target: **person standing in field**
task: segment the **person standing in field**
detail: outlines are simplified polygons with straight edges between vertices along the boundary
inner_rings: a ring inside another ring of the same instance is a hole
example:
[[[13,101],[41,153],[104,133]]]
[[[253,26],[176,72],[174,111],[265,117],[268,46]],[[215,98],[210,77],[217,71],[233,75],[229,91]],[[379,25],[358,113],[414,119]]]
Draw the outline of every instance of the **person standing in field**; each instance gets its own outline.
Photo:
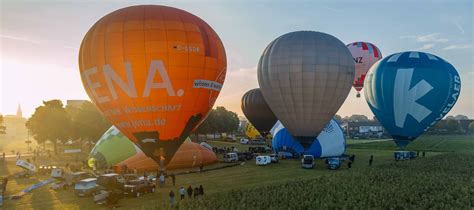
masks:
[[[175,184],[176,178],[174,174],[169,175],[171,176],[173,186],[175,186]]]
[[[185,191],[184,187],[180,187],[179,192],[180,196],[180,200],[183,200],[185,197]]]
[[[369,166],[371,166],[373,161],[373,155],[371,155],[369,161]]]
[[[203,196],[204,194],[204,189],[202,185],[200,185],[199,188],[199,195]]]
[[[191,200],[193,192],[193,189],[190,184],[187,190],[188,196]]]
[[[159,178],[160,183],[160,187],[163,187],[165,183],[165,178],[162,172]]]
[[[351,169],[352,165],[352,161],[349,161],[348,164],[348,169]]]
[[[194,190],[193,194],[194,192],[194,198],[198,198],[197,197],[199,194],[199,188],[197,187],[195,187]]]
[[[174,199],[175,195],[172,189],[169,194],[170,202],[170,206],[173,207]]]

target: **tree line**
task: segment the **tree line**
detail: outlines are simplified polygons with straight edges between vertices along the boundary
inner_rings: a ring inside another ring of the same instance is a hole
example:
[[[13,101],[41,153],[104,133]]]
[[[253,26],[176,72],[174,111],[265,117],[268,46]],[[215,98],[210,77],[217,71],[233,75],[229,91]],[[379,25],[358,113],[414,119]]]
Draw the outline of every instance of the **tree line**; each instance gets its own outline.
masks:
[[[57,154],[57,144],[62,143],[63,144],[71,140],[80,142],[81,147],[86,142],[90,145],[98,140],[100,137],[111,125],[96,108],[95,105],[88,101],[84,102],[79,107],[67,105],[66,108],[60,100],[52,100],[48,101],[43,101],[43,105],[36,108],[34,114],[27,120],[26,125],[27,128],[39,145],[44,145],[48,141],[52,143],[54,147],[54,153]]]
[[[27,129],[37,142],[40,145],[44,146],[46,142],[51,142],[54,147],[54,153],[58,154],[57,143],[64,144],[69,141],[78,142],[81,146],[85,143],[91,145],[96,142],[111,125],[111,124],[97,109],[93,103],[86,101],[79,106],[64,106],[60,100],[51,100],[49,101],[43,101],[42,105],[36,108],[34,114],[27,120],[26,125]],[[217,133],[232,133],[238,129],[239,124],[239,120],[236,113],[227,110],[223,107],[218,107],[210,111],[207,117],[195,132],[198,134]]]
[[[204,134],[227,133],[233,133],[238,130],[239,124],[239,120],[238,115],[234,112],[230,111],[226,109],[222,106],[218,106],[210,111],[206,119],[198,128],[195,133],[198,134]]]
[[[4,124],[4,120],[3,115],[0,115],[0,134],[6,134],[6,126]]]

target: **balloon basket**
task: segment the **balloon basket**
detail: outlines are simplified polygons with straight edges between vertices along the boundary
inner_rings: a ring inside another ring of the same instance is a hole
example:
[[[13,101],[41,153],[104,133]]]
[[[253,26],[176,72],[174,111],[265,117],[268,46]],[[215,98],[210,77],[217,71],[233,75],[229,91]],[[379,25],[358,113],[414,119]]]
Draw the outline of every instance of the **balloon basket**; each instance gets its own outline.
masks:
[[[357,93],[356,98],[360,98],[361,97],[360,93]]]
[[[417,157],[417,153],[413,151],[395,151],[394,154],[394,159],[397,161],[409,160],[413,159]]]

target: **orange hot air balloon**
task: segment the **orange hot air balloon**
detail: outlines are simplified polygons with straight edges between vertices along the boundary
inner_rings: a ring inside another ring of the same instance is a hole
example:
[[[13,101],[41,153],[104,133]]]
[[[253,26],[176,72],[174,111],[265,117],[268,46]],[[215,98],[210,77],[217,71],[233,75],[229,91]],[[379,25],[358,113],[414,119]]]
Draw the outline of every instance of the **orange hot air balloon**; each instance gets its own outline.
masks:
[[[185,11],[170,7],[150,5],[128,7],[112,12],[95,23],[85,36],[82,42],[79,55],[79,64],[82,81],[87,92],[98,108],[118,129],[138,146],[147,155],[164,166],[169,162],[178,148],[193,129],[204,120],[219,94],[225,78],[226,68],[226,57],[223,45],[217,34],[208,24],[198,17]]]

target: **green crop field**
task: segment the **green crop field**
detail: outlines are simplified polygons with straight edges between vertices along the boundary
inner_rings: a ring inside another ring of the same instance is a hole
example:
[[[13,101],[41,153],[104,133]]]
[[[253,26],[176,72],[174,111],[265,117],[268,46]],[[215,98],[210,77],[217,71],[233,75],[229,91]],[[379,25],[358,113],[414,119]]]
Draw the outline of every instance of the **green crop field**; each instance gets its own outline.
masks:
[[[126,198],[119,201],[118,206],[127,209],[155,209],[169,208],[168,194],[171,189],[176,193],[180,186],[194,186],[202,184],[205,189],[205,195],[195,200],[186,199],[175,206],[181,209],[278,209],[355,208],[362,209],[368,207],[380,209],[394,208],[407,209],[471,209],[473,190],[471,187],[474,157],[474,143],[473,136],[423,136],[412,144],[409,149],[414,150],[426,151],[426,157],[408,161],[397,162],[393,160],[393,153],[396,149],[392,141],[364,142],[357,140],[349,140],[346,153],[357,155],[352,169],[348,169],[345,163],[341,169],[334,171],[326,169],[323,160],[318,160],[315,169],[302,169],[299,160],[283,160],[279,163],[266,166],[256,166],[253,160],[237,166],[200,173],[181,174],[176,177],[176,186],[172,187],[168,179],[166,186],[157,190],[154,194],[146,194],[139,198]],[[6,200],[3,209],[99,209],[108,207],[95,204],[91,197],[81,198],[75,196],[72,189],[55,191],[46,186],[31,192],[18,200]],[[29,179],[12,179],[8,186],[7,195],[12,195],[37,182],[46,179],[48,176],[35,176]],[[0,163],[0,177],[20,170],[14,164],[14,159],[9,159],[6,164]],[[222,147],[235,146],[244,151],[247,146],[234,143],[208,141],[212,145]],[[374,155],[374,164],[369,168],[368,161],[370,155]]]

